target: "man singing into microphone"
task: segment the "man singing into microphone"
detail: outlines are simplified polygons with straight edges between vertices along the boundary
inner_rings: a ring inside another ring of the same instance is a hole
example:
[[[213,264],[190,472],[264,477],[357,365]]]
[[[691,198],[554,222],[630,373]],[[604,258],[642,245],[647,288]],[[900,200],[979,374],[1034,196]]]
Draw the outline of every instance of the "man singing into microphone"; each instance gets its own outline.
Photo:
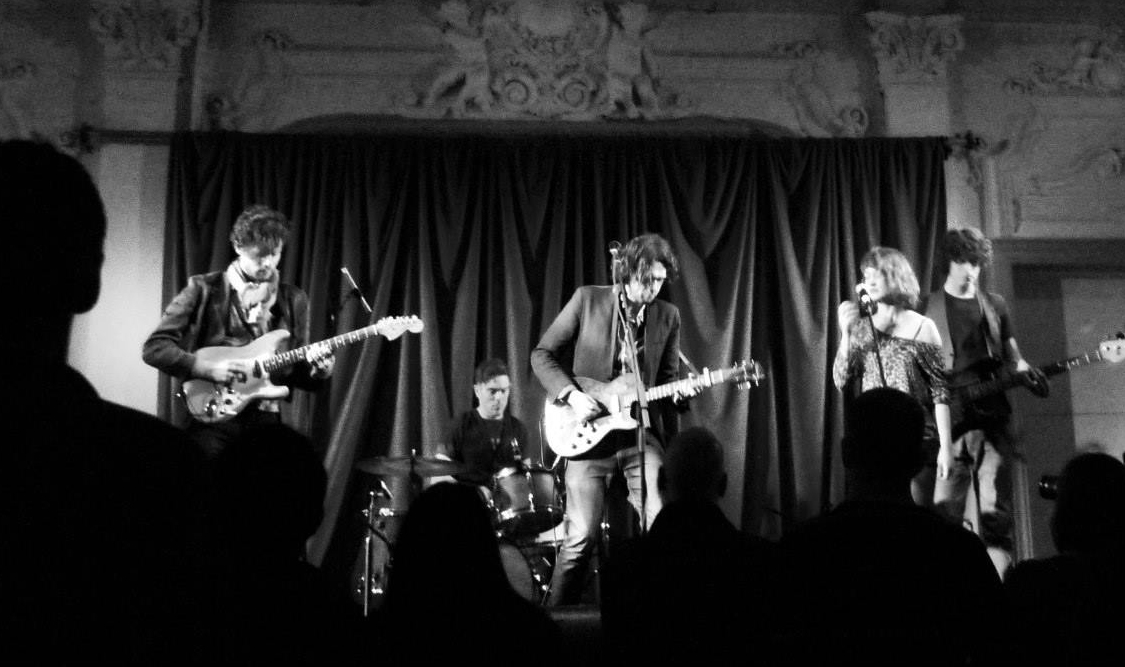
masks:
[[[622,318],[635,340],[641,380],[649,387],[679,379],[679,309],[657,297],[665,282],[675,280],[679,267],[668,241],[653,233],[632,238],[616,255],[613,270],[614,286],[586,286],[578,289],[550,326],[531,354],[531,366],[549,397],[559,405],[568,405],[581,420],[590,419],[602,413],[604,408],[575,382],[578,376],[604,382],[634,370]],[[589,451],[569,458],[565,472],[567,525],[566,536],[553,573],[549,602],[552,606],[579,603],[596,530],[602,517],[608,480],[620,470],[626,477],[631,505],[641,514],[641,460],[633,431],[614,430]],[[651,429],[645,432],[644,474],[648,491],[643,510],[649,526],[661,508],[656,481],[662,458],[661,438],[673,436],[678,426],[678,412],[665,401],[650,404]]]

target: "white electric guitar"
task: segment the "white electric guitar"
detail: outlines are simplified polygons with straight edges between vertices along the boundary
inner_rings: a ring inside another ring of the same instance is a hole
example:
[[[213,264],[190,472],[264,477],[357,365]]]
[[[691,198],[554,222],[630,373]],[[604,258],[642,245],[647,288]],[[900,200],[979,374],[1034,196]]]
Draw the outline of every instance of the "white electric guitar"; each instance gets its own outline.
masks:
[[[570,457],[580,455],[592,449],[611,431],[637,428],[638,422],[630,415],[632,405],[637,401],[633,374],[624,374],[609,382],[603,382],[583,377],[574,378],[579,387],[603,406],[604,410],[600,415],[588,421],[583,422],[569,405],[557,405],[549,400],[546,404],[543,418],[547,442],[551,450],[560,456]],[[741,362],[725,369],[710,371],[706,368],[697,376],[649,388],[645,393],[646,402],[670,397],[679,392],[688,392],[732,382],[742,389],[758,385],[765,376],[760,364],[751,360]]]
[[[325,344],[333,351],[341,347],[362,341],[374,335],[381,335],[389,340],[394,340],[406,332],[417,333],[423,330],[423,321],[416,316],[384,317],[374,324],[313,344],[278,353],[283,342],[290,337],[290,332],[282,329],[269,332],[242,347],[217,346],[201,348],[194,353],[198,358],[209,361],[253,360],[253,370],[249,375],[230,384],[223,384],[203,379],[192,379],[184,382],[181,392],[189,412],[195,419],[207,423],[223,422],[235,417],[252,401],[260,399],[280,399],[289,395],[289,387],[274,385],[270,380],[270,374],[305,360],[307,351],[315,345]]]

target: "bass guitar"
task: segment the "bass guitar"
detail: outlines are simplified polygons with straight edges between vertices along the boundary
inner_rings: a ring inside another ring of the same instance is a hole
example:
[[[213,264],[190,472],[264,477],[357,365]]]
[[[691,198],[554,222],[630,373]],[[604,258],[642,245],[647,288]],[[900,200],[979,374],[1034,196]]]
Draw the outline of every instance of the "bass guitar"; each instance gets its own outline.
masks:
[[[958,378],[968,376],[971,380],[959,381],[955,379],[950,385],[950,408],[954,439],[968,431],[1006,417],[1008,410],[1006,402],[988,400],[1016,386],[1028,385],[1027,374],[998,368],[1000,362],[992,362],[992,367],[987,369],[976,367],[958,374]],[[1117,363],[1125,359],[1125,337],[1108,339],[1100,343],[1097,350],[1037,367],[1045,376],[1049,377],[1100,361]]]
[[[593,419],[583,422],[569,405],[557,405],[549,400],[545,405],[543,418],[546,440],[551,450],[560,456],[570,457],[580,455],[592,449],[611,431],[637,428],[638,423],[631,415],[631,409],[636,400],[635,377],[631,374],[624,374],[609,382],[603,382],[583,377],[574,378],[580,389],[603,405],[603,411]],[[671,397],[678,392],[689,392],[726,383],[735,383],[741,389],[746,389],[752,384],[757,386],[766,375],[756,360],[740,362],[728,368],[712,371],[704,368],[701,375],[648,388],[644,395],[647,402]]]
[[[285,398],[289,393],[289,387],[274,385],[270,380],[270,374],[305,360],[307,352],[315,345],[326,344],[332,352],[341,347],[359,342],[378,334],[392,341],[407,332],[417,333],[423,330],[423,321],[416,316],[384,317],[374,324],[323,341],[278,353],[283,342],[291,336],[290,332],[280,329],[266,333],[245,346],[238,347],[220,346],[199,348],[194,354],[204,361],[253,360],[253,370],[246,376],[227,385],[203,379],[192,379],[184,382],[181,391],[191,417],[205,423],[223,422],[234,418],[253,400]]]

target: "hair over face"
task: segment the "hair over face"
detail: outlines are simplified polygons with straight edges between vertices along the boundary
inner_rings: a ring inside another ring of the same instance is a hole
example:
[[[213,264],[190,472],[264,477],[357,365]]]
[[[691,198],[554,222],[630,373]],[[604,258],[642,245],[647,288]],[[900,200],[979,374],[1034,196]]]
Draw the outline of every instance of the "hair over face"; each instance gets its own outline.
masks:
[[[861,260],[860,271],[872,268],[880,272],[886,282],[887,294],[884,300],[892,305],[907,308],[915,308],[919,302],[920,287],[914,272],[909,262],[901,252],[893,248],[875,246],[868,251]]]
[[[650,233],[634,237],[622,249],[619,262],[614,268],[612,277],[615,282],[629,280],[634,277],[644,278],[650,273],[655,263],[660,262],[667,271],[666,283],[673,283],[679,275],[678,261],[669,243],[657,234]]]

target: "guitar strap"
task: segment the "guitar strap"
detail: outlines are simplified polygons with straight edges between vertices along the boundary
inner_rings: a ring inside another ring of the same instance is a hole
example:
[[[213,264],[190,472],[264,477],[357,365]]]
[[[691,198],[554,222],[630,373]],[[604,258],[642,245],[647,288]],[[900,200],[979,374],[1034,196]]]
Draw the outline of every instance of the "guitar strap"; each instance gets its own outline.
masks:
[[[946,305],[946,296],[944,290],[940,290],[931,294],[926,310],[926,316],[933,320],[941,335],[942,347],[942,357],[946,371],[952,370],[954,362],[954,353],[948,321]]]
[[[942,342],[942,357],[946,370],[952,370],[954,365],[954,353],[946,306],[946,294],[944,290],[939,290],[931,295],[926,310],[926,315],[935,323],[941,336]],[[998,315],[991,301],[983,290],[977,289],[977,300],[982,312],[988,328],[985,338],[986,349],[990,357],[999,360],[1004,359],[1000,337],[1000,325]]]
[[[978,302],[980,306],[988,327],[988,334],[986,337],[986,347],[990,357],[997,360],[1005,360],[1000,337],[1000,324],[998,315],[991,300],[985,291],[978,288],[977,293]]]

